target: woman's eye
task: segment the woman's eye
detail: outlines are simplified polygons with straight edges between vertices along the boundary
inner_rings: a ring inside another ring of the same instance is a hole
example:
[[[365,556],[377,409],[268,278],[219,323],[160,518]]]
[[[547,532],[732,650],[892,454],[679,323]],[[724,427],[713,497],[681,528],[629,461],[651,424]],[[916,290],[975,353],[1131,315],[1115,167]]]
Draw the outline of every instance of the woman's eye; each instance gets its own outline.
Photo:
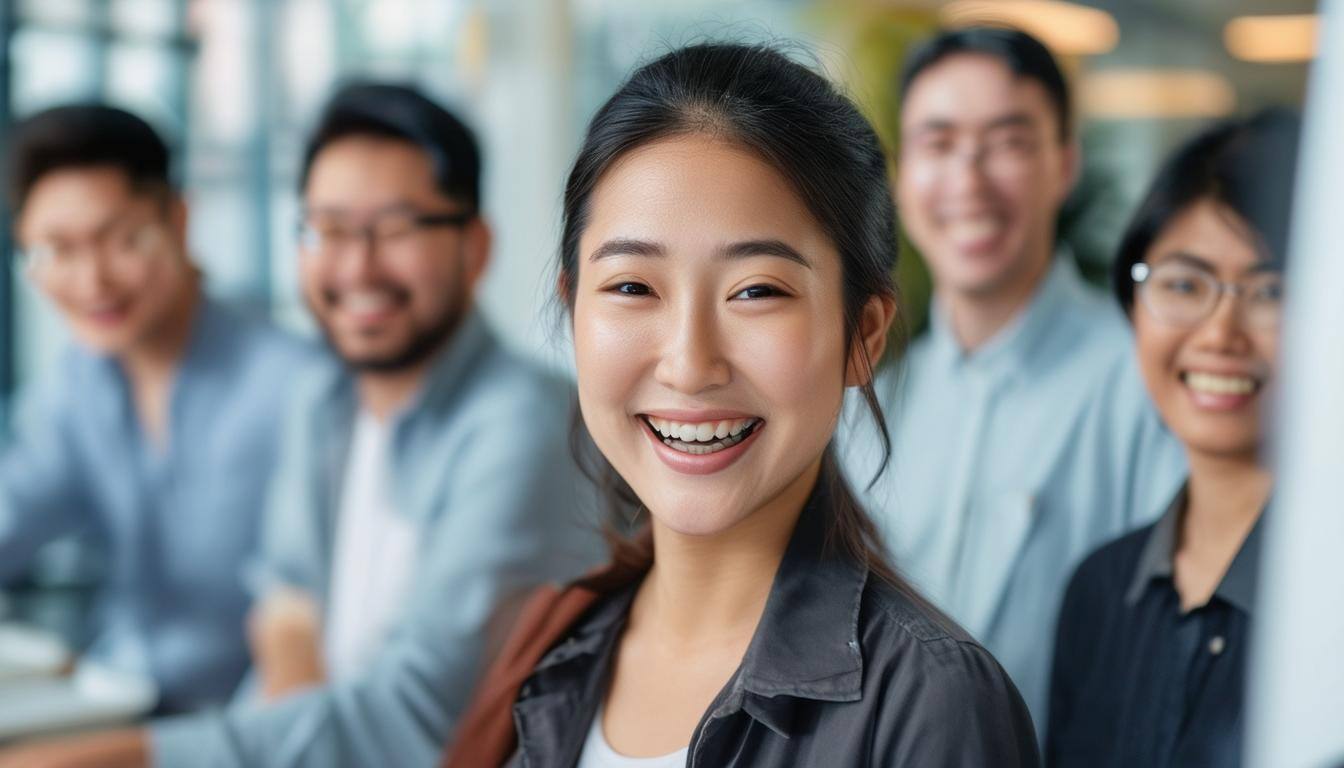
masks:
[[[636,282],[623,282],[613,286],[610,290],[623,295],[632,296],[645,296],[650,294],[651,290],[647,285]]]
[[[1199,287],[1194,280],[1182,278],[1172,278],[1163,283],[1163,288],[1170,293],[1184,294],[1186,295],[1196,293]]]
[[[1283,286],[1281,282],[1277,281],[1265,283],[1254,288],[1251,293],[1251,299],[1260,303],[1275,304],[1281,303],[1283,299]]]
[[[748,299],[750,300],[784,296],[783,292],[769,285],[754,285],[743,289],[731,297],[733,299]]]

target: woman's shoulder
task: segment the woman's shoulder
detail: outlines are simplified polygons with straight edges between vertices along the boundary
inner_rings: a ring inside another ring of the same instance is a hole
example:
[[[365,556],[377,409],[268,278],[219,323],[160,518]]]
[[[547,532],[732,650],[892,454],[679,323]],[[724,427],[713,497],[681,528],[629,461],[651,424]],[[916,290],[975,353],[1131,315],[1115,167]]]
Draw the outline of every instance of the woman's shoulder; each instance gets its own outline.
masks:
[[[878,734],[878,753],[891,758],[892,764],[917,764],[927,757],[938,763],[965,764],[1036,765],[1038,758],[1034,729],[1028,710],[1014,684],[993,655],[946,615],[908,588],[875,581],[866,587],[859,618],[860,642],[863,647],[865,696],[881,696],[880,707],[890,713],[878,721],[885,724]]]
[[[870,575],[870,582],[865,586],[859,617],[861,642],[864,647],[866,661],[870,659],[879,663],[888,658],[901,661],[902,672],[954,676],[966,674],[996,676],[1002,673],[992,655],[953,620],[908,586],[890,584]]]

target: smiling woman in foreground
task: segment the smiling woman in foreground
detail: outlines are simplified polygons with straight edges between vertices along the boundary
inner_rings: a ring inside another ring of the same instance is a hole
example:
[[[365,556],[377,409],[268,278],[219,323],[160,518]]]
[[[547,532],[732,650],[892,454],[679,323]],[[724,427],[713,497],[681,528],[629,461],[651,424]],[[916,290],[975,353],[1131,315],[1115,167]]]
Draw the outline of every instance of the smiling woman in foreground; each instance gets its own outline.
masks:
[[[607,572],[534,601],[458,731],[449,765],[605,766],[1034,765],[1037,758],[1031,721],[1013,685],[991,655],[914,592],[888,564],[872,524],[838,473],[830,445],[846,387],[860,387],[881,425],[870,381],[897,309],[891,273],[896,257],[896,223],[884,157],[873,130],[850,102],[819,75],[766,47],[700,44],[675,51],[638,70],[595,116],[566,188],[559,285],[572,321],[582,418],[603,459],[599,471],[616,507],[630,503],[647,522]]]

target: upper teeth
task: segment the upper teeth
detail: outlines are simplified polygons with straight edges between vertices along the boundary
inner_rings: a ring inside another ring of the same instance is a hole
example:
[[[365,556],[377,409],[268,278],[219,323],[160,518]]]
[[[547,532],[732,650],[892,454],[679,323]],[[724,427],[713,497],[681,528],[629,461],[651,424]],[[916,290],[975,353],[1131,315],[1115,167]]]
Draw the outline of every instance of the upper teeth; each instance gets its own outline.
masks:
[[[977,240],[996,235],[1001,228],[1001,223],[993,216],[982,216],[954,221],[949,225],[948,230],[954,238],[966,240]]]
[[[342,298],[342,302],[349,310],[357,312],[370,312],[383,310],[394,304],[393,297],[384,291],[359,291],[345,294]]]
[[[695,441],[704,442],[738,435],[758,420],[751,418],[693,423],[679,422],[648,416],[648,421],[659,434],[667,438],[685,441]]]
[[[1239,395],[1250,394],[1255,390],[1256,384],[1255,380],[1249,377],[1239,376],[1228,376],[1215,374],[1190,372],[1186,376],[1186,384],[1193,390],[1214,394],[1226,394]]]

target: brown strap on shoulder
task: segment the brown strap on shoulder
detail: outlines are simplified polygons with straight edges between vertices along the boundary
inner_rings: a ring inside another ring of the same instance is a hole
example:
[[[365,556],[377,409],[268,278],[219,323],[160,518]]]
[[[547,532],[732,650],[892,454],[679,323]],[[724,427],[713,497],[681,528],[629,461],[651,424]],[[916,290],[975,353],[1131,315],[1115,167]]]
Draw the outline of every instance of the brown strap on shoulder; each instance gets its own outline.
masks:
[[[442,768],[484,768],[503,765],[517,748],[512,711],[522,686],[543,656],[568,633],[572,626],[600,597],[596,591],[575,585],[559,588],[549,585],[538,589],[530,596],[503,648],[479,685],[455,730],[456,735],[441,764]]]

